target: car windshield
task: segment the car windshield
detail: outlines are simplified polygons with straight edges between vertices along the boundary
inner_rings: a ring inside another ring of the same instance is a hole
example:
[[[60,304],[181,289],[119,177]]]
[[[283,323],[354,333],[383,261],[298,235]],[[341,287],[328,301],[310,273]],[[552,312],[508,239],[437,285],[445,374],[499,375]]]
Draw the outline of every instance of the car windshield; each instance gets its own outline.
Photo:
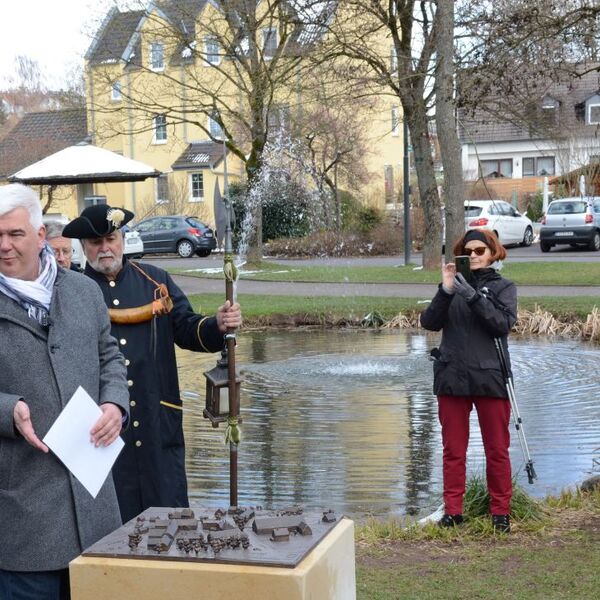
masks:
[[[551,203],[548,209],[548,214],[577,214],[586,213],[587,203],[583,201],[562,201],[560,202],[555,202]]]
[[[470,218],[475,217],[480,215],[482,211],[482,207],[481,206],[471,205],[467,205],[469,206],[465,206],[465,218]]]

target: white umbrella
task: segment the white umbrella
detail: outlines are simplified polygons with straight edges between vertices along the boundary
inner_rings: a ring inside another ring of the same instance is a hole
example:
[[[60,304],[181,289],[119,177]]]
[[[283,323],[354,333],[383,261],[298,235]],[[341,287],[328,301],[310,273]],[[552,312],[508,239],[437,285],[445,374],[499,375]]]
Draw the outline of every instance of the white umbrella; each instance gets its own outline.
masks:
[[[123,181],[142,181],[149,177],[158,177],[161,173],[147,164],[120,155],[114,152],[88,144],[78,144],[66,148],[30,165],[7,178],[11,182],[18,182],[31,185],[72,185],[86,183],[114,182]]]

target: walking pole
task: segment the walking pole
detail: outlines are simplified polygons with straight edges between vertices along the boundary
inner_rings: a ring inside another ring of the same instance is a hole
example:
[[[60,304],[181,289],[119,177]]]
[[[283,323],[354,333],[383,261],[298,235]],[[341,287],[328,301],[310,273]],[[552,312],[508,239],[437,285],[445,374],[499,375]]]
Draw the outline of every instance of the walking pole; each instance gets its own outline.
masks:
[[[526,461],[525,468],[527,475],[529,484],[533,484],[537,477],[526,439],[522,420],[517,405],[513,381],[509,373],[507,361],[500,338],[495,338],[494,341],[500,364],[502,373],[504,378],[513,414],[514,421],[522,451]]]

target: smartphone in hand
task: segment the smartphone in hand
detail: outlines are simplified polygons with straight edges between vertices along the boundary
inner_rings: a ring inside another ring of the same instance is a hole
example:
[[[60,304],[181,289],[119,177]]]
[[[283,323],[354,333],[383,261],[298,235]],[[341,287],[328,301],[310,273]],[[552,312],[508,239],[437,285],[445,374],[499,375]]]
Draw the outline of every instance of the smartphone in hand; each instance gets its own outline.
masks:
[[[470,257],[465,255],[455,256],[455,264],[457,273],[461,273],[465,279],[465,280],[469,281],[471,277],[470,261]]]

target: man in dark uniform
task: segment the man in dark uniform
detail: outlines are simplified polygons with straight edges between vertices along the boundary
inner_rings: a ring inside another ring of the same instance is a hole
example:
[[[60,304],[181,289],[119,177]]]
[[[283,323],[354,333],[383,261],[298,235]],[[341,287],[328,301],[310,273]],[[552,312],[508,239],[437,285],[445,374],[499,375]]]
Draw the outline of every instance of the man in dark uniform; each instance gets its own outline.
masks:
[[[96,281],[102,290],[111,317],[112,335],[117,339],[127,367],[130,398],[130,426],[124,435],[125,446],[112,471],[124,523],[151,506],[188,507],[184,439],[182,425],[182,403],[179,390],[175,346],[195,351],[214,352],[222,349],[227,328],[238,328],[241,324],[241,312],[238,303],[232,305],[227,301],[212,318],[194,313],[188,300],[166,271],[154,266],[130,261],[123,256],[124,244],[121,228],[135,216],[128,210],[101,204],[87,208],[64,228],[63,236],[81,240],[87,263],[84,273]]]

